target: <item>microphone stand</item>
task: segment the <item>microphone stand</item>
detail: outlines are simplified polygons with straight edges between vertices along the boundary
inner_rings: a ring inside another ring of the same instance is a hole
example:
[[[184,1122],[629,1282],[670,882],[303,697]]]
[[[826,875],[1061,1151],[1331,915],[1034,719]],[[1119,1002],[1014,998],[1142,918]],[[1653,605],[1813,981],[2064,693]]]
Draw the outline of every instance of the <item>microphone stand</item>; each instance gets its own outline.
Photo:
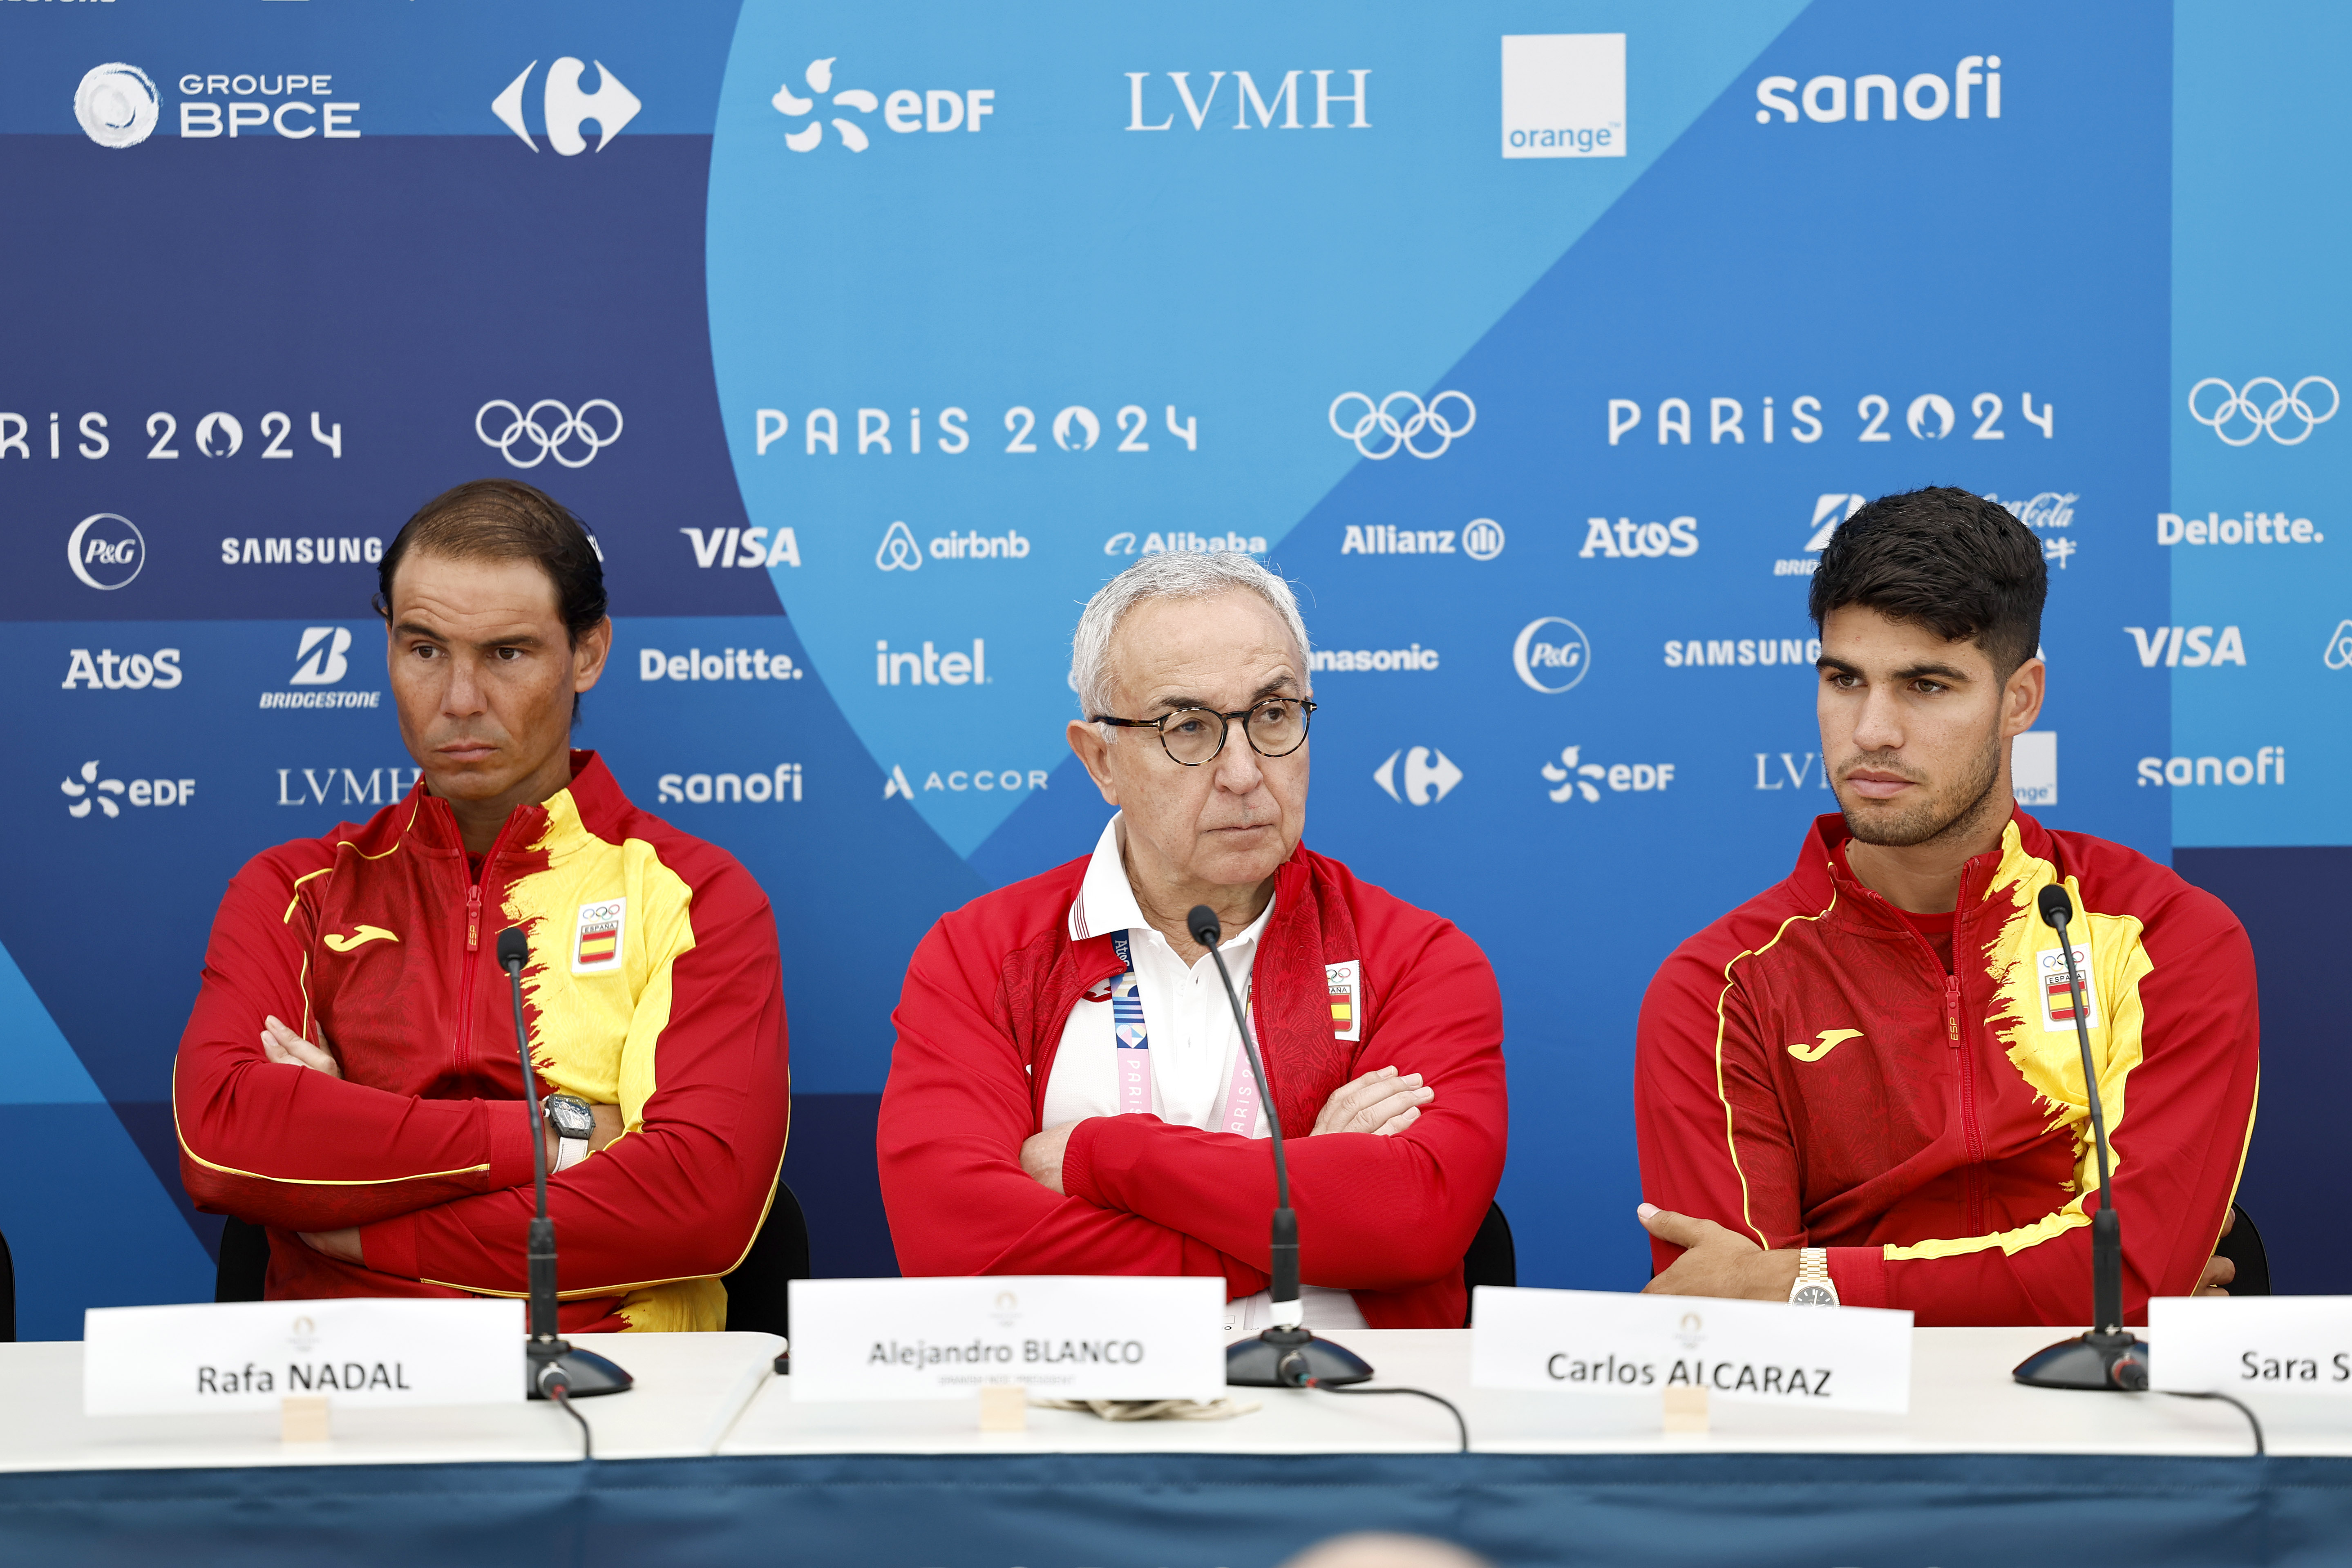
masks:
[[[2074,909],[2063,885],[2053,884],[2042,889],[2036,902],[2042,920],[2056,931],[2066,969],[2099,1173],[2101,1205],[2092,1218],[2094,1312],[2092,1331],[2038,1351],[2012,1371],[2016,1381],[2034,1386],[2096,1390],[2145,1390],[2148,1382],[2148,1348],[2123,1326],[2120,1228],[2110,1182],[2109,1154],[2087,1028],[2084,990],[2067,929]]]
[[[518,926],[501,931],[497,943],[498,961],[509,977],[521,1071],[535,1162],[536,1211],[528,1233],[529,1302],[528,1398],[562,1400],[627,1391],[633,1385],[633,1377],[606,1357],[572,1346],[558,1333],[557,1255],[554,1230],[549,1213],[544,1131],[523,1008],[521,977],[530,956],[527,938]]]
[[[1299,1289],[1297,1221],[1290,1202],[1283,1131],[1253,1033],[1219,949],[1222,924],[1209,905],[1196,905],[1189,912],[1187,925],[1192,938],[1207,949],[1223,981],[1271,1133],[1277,1198],[1271,1223],[1270,1291],[1273,1323],[1257,1336],[1228,1346],[1226,1382],[1231,1385],[1275,1387],[1333,1386],[1366,1382],[1375,1375],[1370,1364],[1343,1347],[1319,1338],[1304,1327]]]

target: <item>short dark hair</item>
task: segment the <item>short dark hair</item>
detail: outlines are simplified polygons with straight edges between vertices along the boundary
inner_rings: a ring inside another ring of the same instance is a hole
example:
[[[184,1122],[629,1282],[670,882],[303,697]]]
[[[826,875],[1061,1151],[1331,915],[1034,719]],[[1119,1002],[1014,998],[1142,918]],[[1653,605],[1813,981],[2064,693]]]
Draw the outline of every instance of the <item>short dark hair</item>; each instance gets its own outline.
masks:
[[[413,551],[463,560],[531,560],[543,569],[555,589],[559,612],[572,644],[606,617],[608,602],[599,554],[583,524],[572,511],[532,486],[510,479],[488,478],[459,485],[429,500],[408,519],[382,557],[373,608],[390,622],[394,576],[399,564]],[[581,706],[575,695],[574,719]]]
[[[1969,639],[1990,658],[1999,677],[2004,680],[2037,652],[2048,579],[2041,543],[2030,528],[1999,504],[1956,487],[1938,486],[1880,497],[1847,518],[1832,536],[1810,586],[1809,611],[1818,629],[1832,612],[1853,604],[1869,608],[1895,622],[1919,624],[1948,642]]]

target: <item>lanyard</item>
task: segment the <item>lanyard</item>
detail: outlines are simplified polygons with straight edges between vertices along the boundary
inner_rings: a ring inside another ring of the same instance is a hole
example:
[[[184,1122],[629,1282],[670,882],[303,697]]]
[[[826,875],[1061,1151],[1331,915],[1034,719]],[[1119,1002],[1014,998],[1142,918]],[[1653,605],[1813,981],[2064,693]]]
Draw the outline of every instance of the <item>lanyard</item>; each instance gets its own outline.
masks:
[[[1112,936],[1113,946],[1123,969],[1110,983],[1119,1114],[1151,1113],[1153,1100],[1148,1030],[1128,935],[1124,930]],[[1248,1137],[1255,1134],[1260,1105],[1254,1075],[1239,1051],[1231,1065],[1231,1083],[1221,1117],[1212,1130]]]

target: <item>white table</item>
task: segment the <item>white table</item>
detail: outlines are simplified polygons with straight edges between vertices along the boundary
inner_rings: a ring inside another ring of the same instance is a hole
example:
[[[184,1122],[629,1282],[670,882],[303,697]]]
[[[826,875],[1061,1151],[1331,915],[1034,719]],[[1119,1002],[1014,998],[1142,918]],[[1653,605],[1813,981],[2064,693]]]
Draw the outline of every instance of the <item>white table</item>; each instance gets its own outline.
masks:
[[[284,1443],[277,1412],[160,1416],[89,1416],[82,1414],[82,1345],[77,1341],[0,1344],[0,1471],[75,1470],[570,1460],[581,1455],[580,1427],[558,1408],[544,1402],[409,1410],[331,1407],[331,1437],[327,1443]],[[682,1458],[709,1455],[765,1380],[783,1343],[772,1334],[738,1333],[712,1334],[580,1334],[572,1343],[611,1357],[635,1376],[635,1387],[625,1394],[583,1400],[576,1406],[593,1427],[598,1458]],[[517,1342],[517,1385],[522,1384],[521,1345]]]
[[[2064,1333],[2034,1327],[1915,1330],[1913,1405],[1908,1416],[1839,1414],[1715,1401],[1707,1436],[1664,1435],[1658,1399],[1647,1397],[1479,1390],[1469,1387],[1469,1331],[1349,1331],[1337,1337],[1376,1366],[1373,1386],[1408,1385],[1442,1394],[1464,1410],[1475,1451],[1504,1454],[1895,1453],[2045,1453],[2234,1457],[2252,1451],[2246,1419],[2228,1405],[2158,1395],[2040,1390],[2014,1383],[2011,1368]],[[1428,1400],[1234,1388],[1233,1397],[1261,1401],[1260,1411],[1226,1421],[1110,1423],[1084,1413],[1031,1408],[1025,1434],[982,1434],[977,1430],[977,1399],[831,1405],[793,1401],[786,1377],[762,1385],[716,1450],[723,1455],[1149,1453],[1418,1453],[1449,1451],[1457,1446],[1453,1418]],[[2273,1455],[2352,1457],[2352,1401],[2310,1396],[2254,1397]]]

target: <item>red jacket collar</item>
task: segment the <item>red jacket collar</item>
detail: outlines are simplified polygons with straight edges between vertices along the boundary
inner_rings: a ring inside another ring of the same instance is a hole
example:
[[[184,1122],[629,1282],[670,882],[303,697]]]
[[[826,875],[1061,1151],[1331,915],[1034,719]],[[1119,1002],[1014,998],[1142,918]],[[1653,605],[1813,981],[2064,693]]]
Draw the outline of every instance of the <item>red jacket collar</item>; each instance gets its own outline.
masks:
[[[1838,873],[1834,850],[1851,841],[1851,831],[1842,813],[1831,812],[1815,818],[1789,880],[1803,899],[1820,908],[1832,904],[1848,918],[1866,926],[1902,930],[1901,923],[1886,902],[1849,875]],[[2032,855],[2054,860],[2053,836],[2031,815],[2014,805],[2007,822],[2016,826],[2022,847]],[[1961,903],[1981,889],[2001,860],[2001,850],[1998,847],[1970,859],[1963,868]]]

